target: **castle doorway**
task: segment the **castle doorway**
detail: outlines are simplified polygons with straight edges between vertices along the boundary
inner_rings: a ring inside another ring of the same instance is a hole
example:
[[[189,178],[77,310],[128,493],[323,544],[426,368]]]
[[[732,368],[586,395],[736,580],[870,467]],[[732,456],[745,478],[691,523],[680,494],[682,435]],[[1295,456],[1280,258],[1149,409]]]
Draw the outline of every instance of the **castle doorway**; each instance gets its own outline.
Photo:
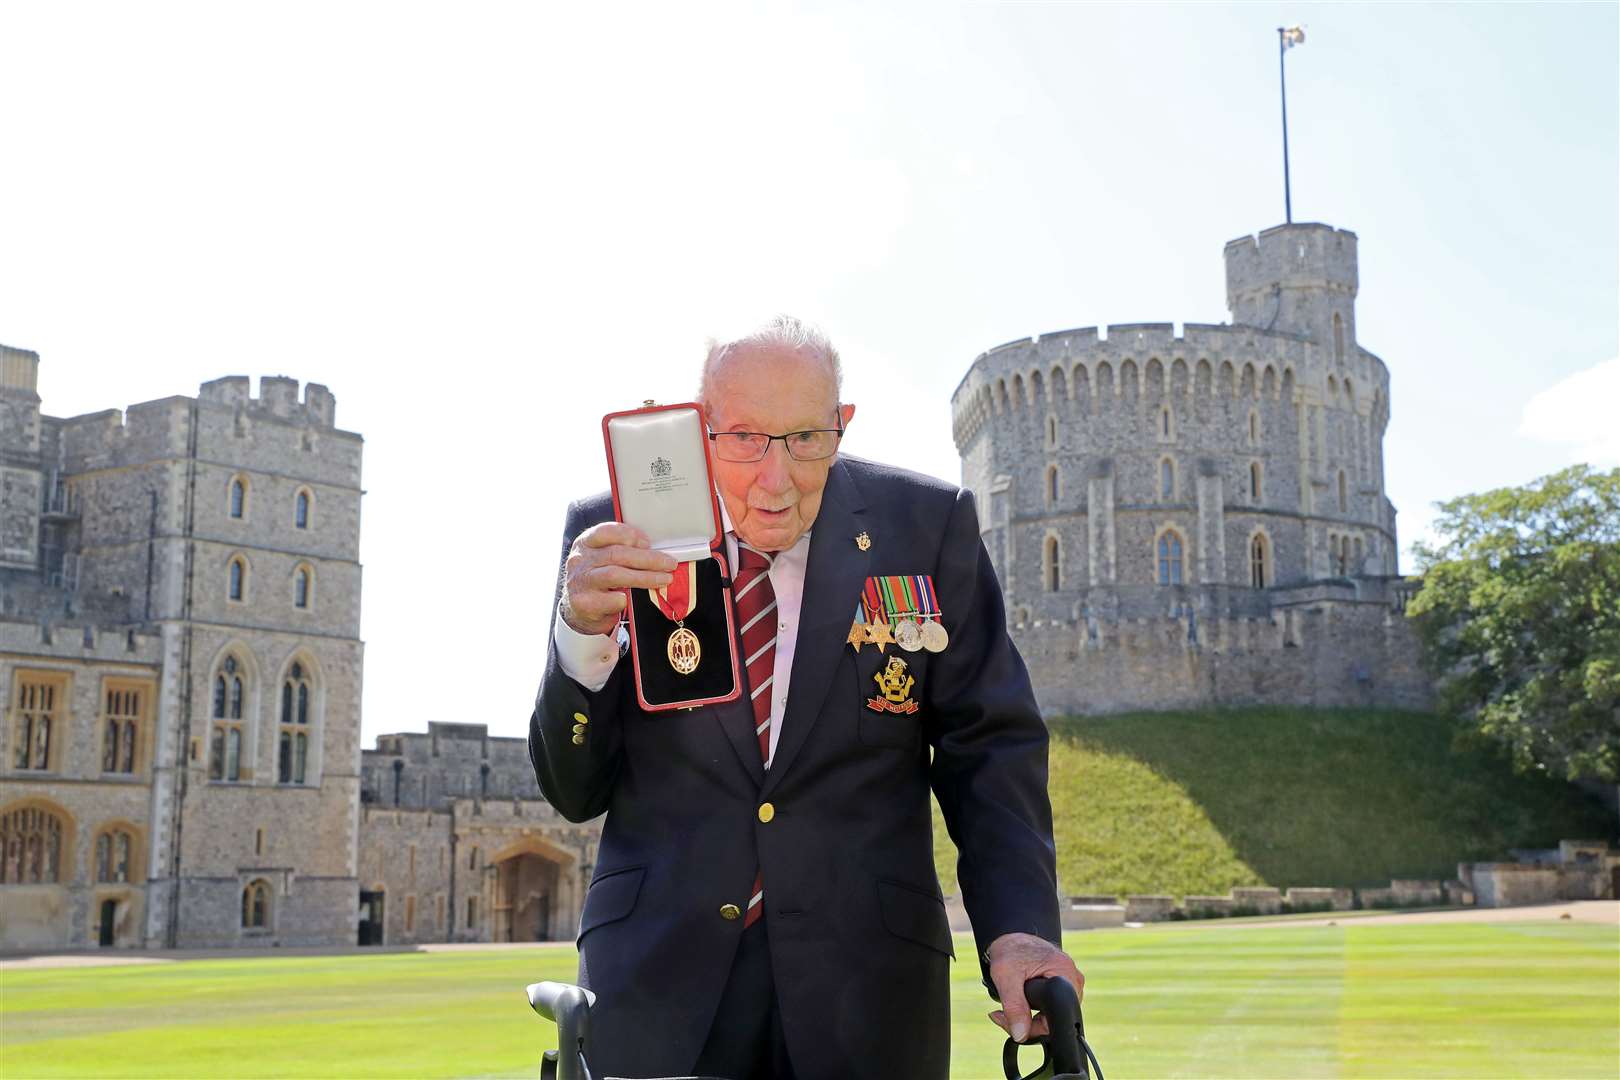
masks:
[[[109,947],[114,944],[117,901],[113,899],[106,899],[100,903],[99,947]]]
[[[360,919],[358,925],[358,946],[374,946],[383,944],[384,910],[385,893],[381,890],[361,890],[359,896]]]
[[[559,863],[538,853],[526,852],[508,858],[496,864],[496,894],[493,907],[493,939],[498,942],[529,942],[555,940],[557,929],[556,907],[559,891]]]

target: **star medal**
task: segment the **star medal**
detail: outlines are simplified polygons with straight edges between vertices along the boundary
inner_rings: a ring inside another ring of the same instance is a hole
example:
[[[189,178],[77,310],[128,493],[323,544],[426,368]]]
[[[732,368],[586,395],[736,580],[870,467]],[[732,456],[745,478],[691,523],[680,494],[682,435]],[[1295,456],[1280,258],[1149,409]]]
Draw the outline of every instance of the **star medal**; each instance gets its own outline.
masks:
[[[923,620],[919,630],[922,647],[928,651],[937,653],[942,651],[949,645],[949,636],[941,621],[941,613],[931,576],[917,575],[912,579],[918,604],[918,610]]]
[[[684,619],[690,616],[695,607],[697,598],[695,561],[689,561],[678,566],[669,585],[662,589],[648,590],[661,613],[677,625],[668,640],[666,651],[670,665],[680,675],[690,675],[698,668],[701,658],[701,644],[696,634],[684,626]]]
[[[880,653],[884,652],[886,645],[894,642],[890,626],[886,619],[880,616],[869,624],[867,628],[867,640],[878,648]]]

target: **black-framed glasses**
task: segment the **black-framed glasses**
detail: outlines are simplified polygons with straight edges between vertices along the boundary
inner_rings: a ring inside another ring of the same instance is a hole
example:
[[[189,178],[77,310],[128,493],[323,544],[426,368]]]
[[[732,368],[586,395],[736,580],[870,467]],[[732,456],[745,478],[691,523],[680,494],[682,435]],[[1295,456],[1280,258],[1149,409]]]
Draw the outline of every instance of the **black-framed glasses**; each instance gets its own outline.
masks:
[[[789,456],[798,461],[813,461],[830,457],[837,451],[843,432],[840,413],[837,419],[838,427],[831,429],[812,429],[776,435],[753,432],[709,432],[708,437],[714,444],[716,457],[724,461],[742,463],[756,462],[764,459],[773,441],[781,440]]]

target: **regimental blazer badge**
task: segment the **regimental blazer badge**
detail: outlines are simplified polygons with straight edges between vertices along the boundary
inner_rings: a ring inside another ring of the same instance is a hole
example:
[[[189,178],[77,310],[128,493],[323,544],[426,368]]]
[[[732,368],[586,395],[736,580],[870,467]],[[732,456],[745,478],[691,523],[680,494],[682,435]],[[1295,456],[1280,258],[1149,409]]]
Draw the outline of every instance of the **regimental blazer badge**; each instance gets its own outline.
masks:
[[[880,693],[866,701],[866,706],[873,711],[907,715],[916,713],[919,708],[918,702],[910,696],[916,680],[907,671],[907,664],[899,655],[889,657],[886,667],[873,675]]]

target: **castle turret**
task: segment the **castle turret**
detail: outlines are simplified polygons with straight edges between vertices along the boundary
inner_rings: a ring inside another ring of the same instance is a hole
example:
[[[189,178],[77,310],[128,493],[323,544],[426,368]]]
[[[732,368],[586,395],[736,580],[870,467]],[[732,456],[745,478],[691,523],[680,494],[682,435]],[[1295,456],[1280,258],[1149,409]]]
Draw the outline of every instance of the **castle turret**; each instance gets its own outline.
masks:
[[[40,445],[40,399],[37,392],[38,353],[0,345],[0,566],[33,570],[37,565],[42,476]]]
[[[1328,351],[1337,364],[1353,354],[1356,339],[1354,305],[1358,290],[1357,239],[1354,233],[1321,224],[1292,224],[1265,230],[1258,237],[1246,236],[1229,242],[1225,248],[1227,303],[1234,324],[1305,335]]]

